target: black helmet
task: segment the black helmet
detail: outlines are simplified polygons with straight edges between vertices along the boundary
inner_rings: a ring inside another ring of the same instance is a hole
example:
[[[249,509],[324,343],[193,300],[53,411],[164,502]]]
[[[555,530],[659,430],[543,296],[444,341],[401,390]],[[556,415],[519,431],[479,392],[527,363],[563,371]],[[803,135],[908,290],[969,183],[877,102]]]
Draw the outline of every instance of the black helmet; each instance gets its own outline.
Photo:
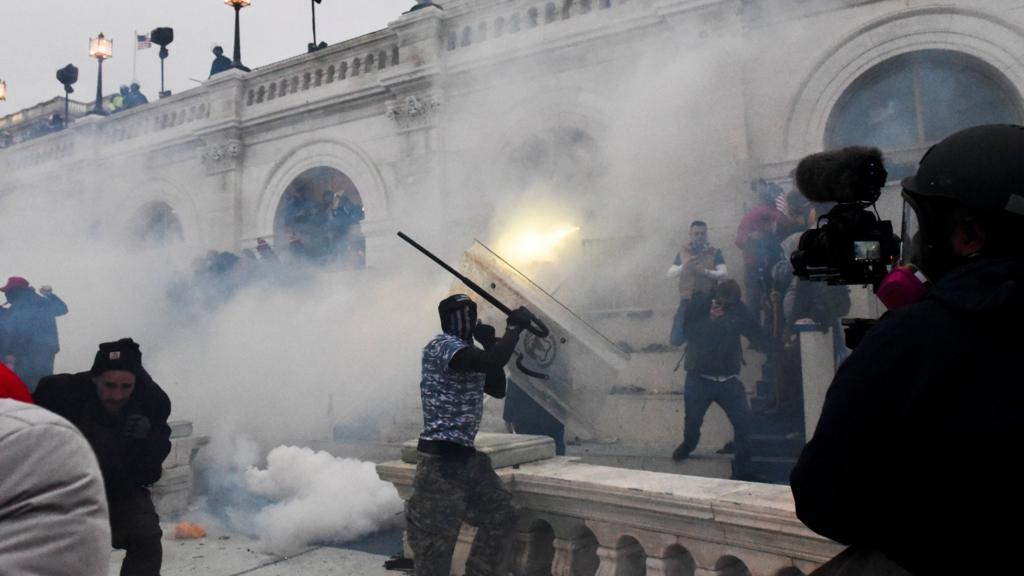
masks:
[[[466,294],[455,294],[441,301],[438,307],[443,333],[456,336],[470,342],[477,320],[477,306]]]
[[[933,146],[922,158],[916,175],[903,179],[903,189],[920,196],[949,198],[969,208],[983,212],[1006,211],[1024,216],[1024,127],[1015,125],[985,125],[965,129],[951,135]]]

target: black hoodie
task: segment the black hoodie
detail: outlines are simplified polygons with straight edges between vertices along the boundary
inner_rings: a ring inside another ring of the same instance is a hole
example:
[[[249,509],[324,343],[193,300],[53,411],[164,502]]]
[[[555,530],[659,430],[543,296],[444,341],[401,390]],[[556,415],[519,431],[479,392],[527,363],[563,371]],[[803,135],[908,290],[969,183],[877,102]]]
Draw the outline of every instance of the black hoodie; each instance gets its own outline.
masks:
[[[914,574],[1014,573],[1018,568],[1015,522],[1024,514],[1015,461],[1024,445],[1024,372],[1019,365],[1024,351],[1024,261],[1017,259],[986,259],[966,264],[939,280],[919,302],[883,317],[838,371],[828,391],[819,424],[790,477],[798,517],[813,530],[840,543],[878,549]]]

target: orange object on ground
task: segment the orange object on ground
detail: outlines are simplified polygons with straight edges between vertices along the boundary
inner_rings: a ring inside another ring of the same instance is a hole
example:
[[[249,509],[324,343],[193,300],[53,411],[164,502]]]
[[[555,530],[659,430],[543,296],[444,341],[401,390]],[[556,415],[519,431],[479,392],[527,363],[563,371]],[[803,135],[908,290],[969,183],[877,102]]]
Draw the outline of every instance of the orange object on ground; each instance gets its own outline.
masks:
[[[174,528],[173,538],[178,539],[198,539],[206,537],[206,530],[200,525],[188,522],[181,522]]]

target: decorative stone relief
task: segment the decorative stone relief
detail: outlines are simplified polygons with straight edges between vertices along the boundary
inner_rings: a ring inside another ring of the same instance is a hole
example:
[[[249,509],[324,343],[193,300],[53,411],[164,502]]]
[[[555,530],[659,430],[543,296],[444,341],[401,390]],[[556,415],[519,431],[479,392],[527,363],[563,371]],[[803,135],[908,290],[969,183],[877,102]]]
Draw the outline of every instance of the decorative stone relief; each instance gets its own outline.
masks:
[[[435,113],[441,107],[441,103],[437,96],[432,95],[420,97],[409,96],[403,101],[388,104],[387,116],[398,124],[399,128],[406,129],[428,124]]]
[[[206,149],[203,155],[203,161],[206,166],[208,174],[214,174],[238,168],[244,154],[244,145],[240,140],[232,139],[217,144],[209,145]]]

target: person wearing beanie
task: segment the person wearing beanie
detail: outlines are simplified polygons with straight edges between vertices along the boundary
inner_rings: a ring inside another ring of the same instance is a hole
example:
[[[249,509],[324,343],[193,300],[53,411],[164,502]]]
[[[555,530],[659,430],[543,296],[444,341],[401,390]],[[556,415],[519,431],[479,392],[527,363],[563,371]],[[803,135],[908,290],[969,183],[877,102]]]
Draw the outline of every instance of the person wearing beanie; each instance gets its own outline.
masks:
[[[167,423],[171,408],[170,399],[143,367],[139,347],[130,337],[116,341],[100,344],[91,369],[87,372],[54,375],[42,379],[33,397],[37,404],[62,416],[79,428],[96,454],[103,477],[110,509],[110,521],[113,546],[127,551],[121,571],[121,576],[158,576],[162,562],[161,532],[158,518],[147,487],[158,481],[162,472],[162,463],[170,451],[170,428]]]
[[[59,351],[59,342],[56,318],[67,314],[69,307],[47,286],[40,286],[38,294],[25,277],[10,277],[0,291],[5,294],[9,306],[3,318],[3,337],[0,346],[4,361],[12,364],[15,371],[30,391],[34,391],[40,379],[53,373],[55,356]]]

